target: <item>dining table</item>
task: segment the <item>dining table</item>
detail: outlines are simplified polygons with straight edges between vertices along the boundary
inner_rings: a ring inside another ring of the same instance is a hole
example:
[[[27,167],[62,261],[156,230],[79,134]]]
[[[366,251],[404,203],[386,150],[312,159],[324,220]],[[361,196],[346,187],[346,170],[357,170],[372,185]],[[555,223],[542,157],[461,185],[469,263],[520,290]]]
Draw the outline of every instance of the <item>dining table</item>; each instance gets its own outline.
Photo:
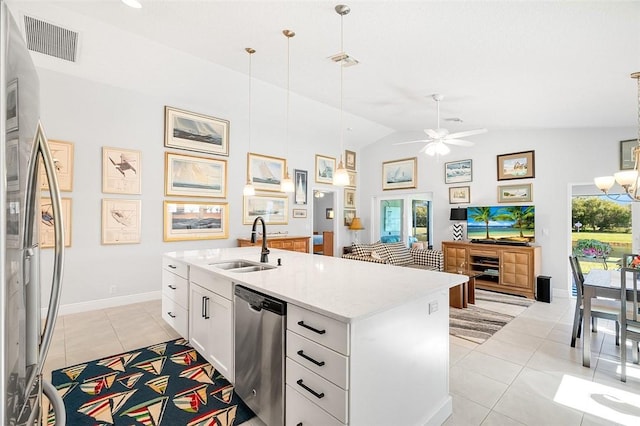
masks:
[[[591,316],[591,300],[598,297],[619,300],[621,295],[621,270],[609,270],[593,269],[585,275],[583,287],[583,321],[582,325],[583,335],[583,366],[590,367],[591,350],[590,349],[590,340],[587,330],[590,330]],[[626,294],[627,300],[632,300],[633,290],[627,289]],[[627,280],[631,279],[629,274]],[[621,342],[621,345],[625,343]]]

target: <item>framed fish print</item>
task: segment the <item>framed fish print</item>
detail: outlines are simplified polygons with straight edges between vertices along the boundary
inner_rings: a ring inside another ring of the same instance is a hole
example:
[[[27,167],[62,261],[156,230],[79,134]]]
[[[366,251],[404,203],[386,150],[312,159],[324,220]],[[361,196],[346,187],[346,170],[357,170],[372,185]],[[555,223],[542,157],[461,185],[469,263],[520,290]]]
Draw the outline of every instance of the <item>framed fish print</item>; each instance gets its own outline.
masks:
[[[170,196],[190,196],[199,197],[222,198],[226,198],[226,191],[227,161],[219,159],[177,154],[166,151],[165,156],[165,195]]]
[[[141,152],[139,151],[119,148],[103,147],[102,170],[102,193],[127,194],[141,194]]]
[[[102,237],[101,242],[106,245],[113,244],[133,244],[141,242],[141,200],[113,199],[102,199],[102,228],[101,233]]]
[[[182,149],[204,153],[228,156],[229,152],[229,121],[215,117],[165,106],[165,137],[164,144],[166,147]]]

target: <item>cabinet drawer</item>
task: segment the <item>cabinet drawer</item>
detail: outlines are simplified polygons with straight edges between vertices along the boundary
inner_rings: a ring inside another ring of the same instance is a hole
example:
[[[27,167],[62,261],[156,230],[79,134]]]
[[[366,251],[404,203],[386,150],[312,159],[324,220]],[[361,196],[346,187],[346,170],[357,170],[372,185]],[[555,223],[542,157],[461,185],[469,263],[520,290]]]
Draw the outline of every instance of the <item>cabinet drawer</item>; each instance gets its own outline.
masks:
[[[349,331],[348,324],[336,320],[309,310],[291,304],[288,306],[287,321],[287,329],[330,348],[345,355],[349,355],[349,339],[348,335]]]
[[[286,384],[298,391],[306,398],[326,411],[341,422],[346,423],[347,421],[348,392],[342,389],[300,365],[289,358],[286,358]]]
[[[296,334],[289,330],[287,332],[287,357],[288,357],[340,387],[344,389],[348,389],[348,358],[343,355],[317,343]]]
[[[179,305],[185,308],[188,306],[188,282],[186,278],[183,278],[163,268],[162,275],[162,290],[163,296],[167,296],[175,301]]]
[[[173,300],[165,295],[162,296],[162,318],[177,331],[180,335],[186,339],[188,339],[188,311],[184,307],[180,306]]]
[[[305,398],[293,388],[288,385],[286,387],[286,426],[296,426],[300,425],[309,426],[344,426],[345,424],[340,422],[321,408]]]
[[[229,300],[232,300],[233,290],[232,282],[229,280],[218,276],[214,273],[206,271],[196,267],[191,269],[190,276],[190,281],[195,283],[206,289],[207,289]]]
[[[478,249],[471,249],[473,250],[469,250],[469,255],[472,256],[495,257],[498,257],[498,252],[494,250]]]
[[[185,264],[174,259],[167,257],[163,257],[163,269],[170,271],[179,276],[183,278],[188,279],[188,266]]]

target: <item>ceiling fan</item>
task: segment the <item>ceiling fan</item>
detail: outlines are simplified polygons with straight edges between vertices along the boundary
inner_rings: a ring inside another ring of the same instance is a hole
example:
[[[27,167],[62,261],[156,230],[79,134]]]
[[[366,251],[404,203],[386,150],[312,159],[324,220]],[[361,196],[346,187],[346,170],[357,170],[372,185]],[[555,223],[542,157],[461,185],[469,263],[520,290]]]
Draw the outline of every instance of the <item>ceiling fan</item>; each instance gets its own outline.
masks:
[[[419,151],[431,156],[436,155],[445,155],[449,153],[451,149],[446,144],[469,147],[475,144],[469,141],[463,140],[458,138],[485,133],[488,132],[486,128],[451,133],[446,129],[440,127],[440,102],[445,97],[440,94],[433,94],[432,97],[437,105],[437,121],[438,127],[435,129],[423,129],[429,138],[423,139],[396,143],[392,145],[399,145],[423,142],[427,144]]]

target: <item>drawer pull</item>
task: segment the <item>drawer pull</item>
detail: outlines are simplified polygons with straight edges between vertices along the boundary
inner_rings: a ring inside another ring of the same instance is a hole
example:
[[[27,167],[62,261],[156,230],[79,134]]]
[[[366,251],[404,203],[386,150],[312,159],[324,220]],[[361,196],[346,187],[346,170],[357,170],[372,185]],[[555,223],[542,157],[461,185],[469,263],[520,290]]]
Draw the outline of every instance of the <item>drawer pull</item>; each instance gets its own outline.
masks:
[[[319,399],[323,398],[326,395],[323,393],[318,393],[304,384],[302,379],[298,379],[296,383],[301,387]]]
[[[169,288],[173,290],[175,290],[178,288],[172,285],[168,285]]]
[[[209,302],[210,298],[205,296],[204,298],[205,300],[205,304],[204,317],[205,319],[209,319],[210,318],[209,311]]]
[[[172,314],[172,312],[167,312],[168,316],[172,318],[176,318],[176,315]]]
[[[321,335],[326,333],[326,330],[319,330],[315,328],[305,324],[304,321],[299,321],[297,324],[314,332]]]
[[[311,362],[318,366],[324,366],[326,362],[322,361],[318,361],[309,356],[305,354],[304,354],[303,350],[299,350],[297,353],[298,355]]]
[[[304,423],[300,422],[295,426],[303,426],[303,424]]]
[[[169,264],[168,267],[172,269],[176,269],[177,267],[174,265]]]

